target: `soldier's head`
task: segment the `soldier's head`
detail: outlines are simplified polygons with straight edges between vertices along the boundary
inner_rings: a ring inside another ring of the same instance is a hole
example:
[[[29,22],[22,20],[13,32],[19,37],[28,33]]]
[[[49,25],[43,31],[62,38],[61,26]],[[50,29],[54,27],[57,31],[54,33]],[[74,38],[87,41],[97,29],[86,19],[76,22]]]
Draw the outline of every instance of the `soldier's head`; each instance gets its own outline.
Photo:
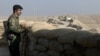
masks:
[[[13,8],[13,13],[17,15],[18,16],[20,16],[22,12],[22,8],[23,10],[22,6],[18,5],[14,5]]]

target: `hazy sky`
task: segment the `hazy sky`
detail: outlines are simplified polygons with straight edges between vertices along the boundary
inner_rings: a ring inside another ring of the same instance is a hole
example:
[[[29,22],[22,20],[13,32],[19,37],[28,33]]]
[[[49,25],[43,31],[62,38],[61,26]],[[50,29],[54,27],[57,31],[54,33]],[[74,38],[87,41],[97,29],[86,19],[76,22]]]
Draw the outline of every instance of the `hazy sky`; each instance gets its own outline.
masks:
[[[58,15],[73,14],[100,14],[100,0],[0,0],[0,16],[10,16],[8,15],[12,14],[12,6],[15,4],[19,4],[23,6],[24,10],[23,9],[23,14],[21,15],[26,16],[34,16],[32,15],[39,16],[45,16],[54,15]]]

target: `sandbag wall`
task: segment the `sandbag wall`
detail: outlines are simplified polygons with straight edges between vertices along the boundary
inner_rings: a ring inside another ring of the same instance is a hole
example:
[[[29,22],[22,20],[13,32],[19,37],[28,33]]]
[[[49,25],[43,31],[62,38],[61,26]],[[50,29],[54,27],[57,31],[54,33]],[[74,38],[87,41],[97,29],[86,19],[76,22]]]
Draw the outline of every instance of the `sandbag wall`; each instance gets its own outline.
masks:
[[[28,44],[24,47],[27,47],[24,49],[27,49],[23,51],[25,51],[24,55],[27,54],[26,56],[100,56],[100,35],[97,33],[91,33],[87,31],[76,31],[72,29],[61,29],[47,30],[43,29],[45,30],[40,30],[36,32],[28,31],[27,34],[25,34],[28,38],[28,39],[26,37],[26,40],[28,40],[28,41],[23,42]]]

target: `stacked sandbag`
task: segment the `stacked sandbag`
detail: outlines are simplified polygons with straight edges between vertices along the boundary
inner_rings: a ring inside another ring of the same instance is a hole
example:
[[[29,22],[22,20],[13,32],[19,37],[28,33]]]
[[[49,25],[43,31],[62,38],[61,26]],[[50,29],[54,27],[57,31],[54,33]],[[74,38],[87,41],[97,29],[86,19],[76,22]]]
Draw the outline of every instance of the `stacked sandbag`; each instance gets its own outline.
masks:
[[[50,32],[50,30],[57,29],[56,27],[51,24],[49,24],[45,22],[35,22],[32,26],[31,31],[32,29],[32,34],[33,32],[34,36],[38,37],[43,36],[48,36],[48,32]]]
[[[48,33],[45,34],[48,34],[48,37],[45,35],[44,34],[40,36],[39,37],[34,35],[33,33],[33,35],[31,38],[29,34],[30,42],[30,47],[29,45],[30,51],[30,55],[32,56],[33,55],[34,56],[43,55],[46,56],[44,55],[49,56],[53,56],[57,55],[55,56],[67,55],[64,53],[68,52],[66,48],[66,50],[63,49],[67,47],[64,47],[65,43],[58,41],[58,38],[60,35],[61,34],[69,32],[76,31],[74,30],[69,29],[69,31],[66,29],[57,29],[53,30],[49,30]],[[71,51],[68,53],[72,53],[72,54],[76,51],[72,52],[73,48],[72,49],[68,51]],[[32,32],[34,33],[36,32]],[[50,32],[50,36],[49,34]],[[64,31],[65,31],[65,32],[64,33]],[[43,32],[42,31],[42,33],[43,33]],[[51,37],[51,38],[50,39],[50,37]],[[69,44],[68,43],[68,45],[69,45]],[[72,47],[73,47],[73,46],[72,45]],[[65,51],[67,52],[64,52]],[[37,55],[37,53],[38,53],[38,54]]]
[[[92,33],[87,31],[77,31],[73,29],[62,28],[58,28],[52,25],[53,24],[49,24],[45,22],[40,21],[42,22],[34,22],[34,23],[30,29],[31,30],[28,30],[26,35],[24,35],[28,37],[28,39],[25,39],[30,41],[23,42],[28,44],[26,45],[27,47],[25,51],[26,51],[27,54],[28,52],[28,56],[100,56],[99,50],[100,46],[100,34],[96,33]]]
[[[64,51],[63,46],[63,44],[62,43],[57,41],[57,39],[59,35],[65,33],[63,32],[68,30],[63,28],[62,29],[58,29],[54,26],[50,25],[52,24],[48,24],[45,22],[34,22],[34,23],[31,29],[29,30],[32,30],[28,32],[28,36],[30,41],[29,44],[31,44],[27,47],[29,47],[29,52],[26,53],[30,53],[30,56],[33,56],[31,55],[35,56],[39,55],[43,56],[47,55],[45,56],[49,55],[47,56],[51,55],[56,56],[54,55],[60,56],[61,54],[60,53]],[[74,31],[76,30],[71,30]],[[61,32],[63,33],[60,33]]]
[[[100,56],[100,50],[95,48],[88,48],[85,52],[85,54],[83,55],[88,56]]]
[[[100,40],[100,35],[99,34],[95,34],[87,32],[81,32],[81,35],[79,36],[75,39],[78,44],[84,47],[87,47],[92,48],[97,46]]]

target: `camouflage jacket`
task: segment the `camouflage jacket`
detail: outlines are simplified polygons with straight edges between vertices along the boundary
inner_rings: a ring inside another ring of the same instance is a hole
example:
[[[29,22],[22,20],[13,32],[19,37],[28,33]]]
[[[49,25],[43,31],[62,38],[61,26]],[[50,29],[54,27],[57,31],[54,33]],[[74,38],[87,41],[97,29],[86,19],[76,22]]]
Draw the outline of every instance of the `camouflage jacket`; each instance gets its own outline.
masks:
[[[16,33],[20,33],[24,31],[25,30],[21,28],[19,24],[19,17],[16,17],[13,13],[8,19],[8,31],[11,32]]]

